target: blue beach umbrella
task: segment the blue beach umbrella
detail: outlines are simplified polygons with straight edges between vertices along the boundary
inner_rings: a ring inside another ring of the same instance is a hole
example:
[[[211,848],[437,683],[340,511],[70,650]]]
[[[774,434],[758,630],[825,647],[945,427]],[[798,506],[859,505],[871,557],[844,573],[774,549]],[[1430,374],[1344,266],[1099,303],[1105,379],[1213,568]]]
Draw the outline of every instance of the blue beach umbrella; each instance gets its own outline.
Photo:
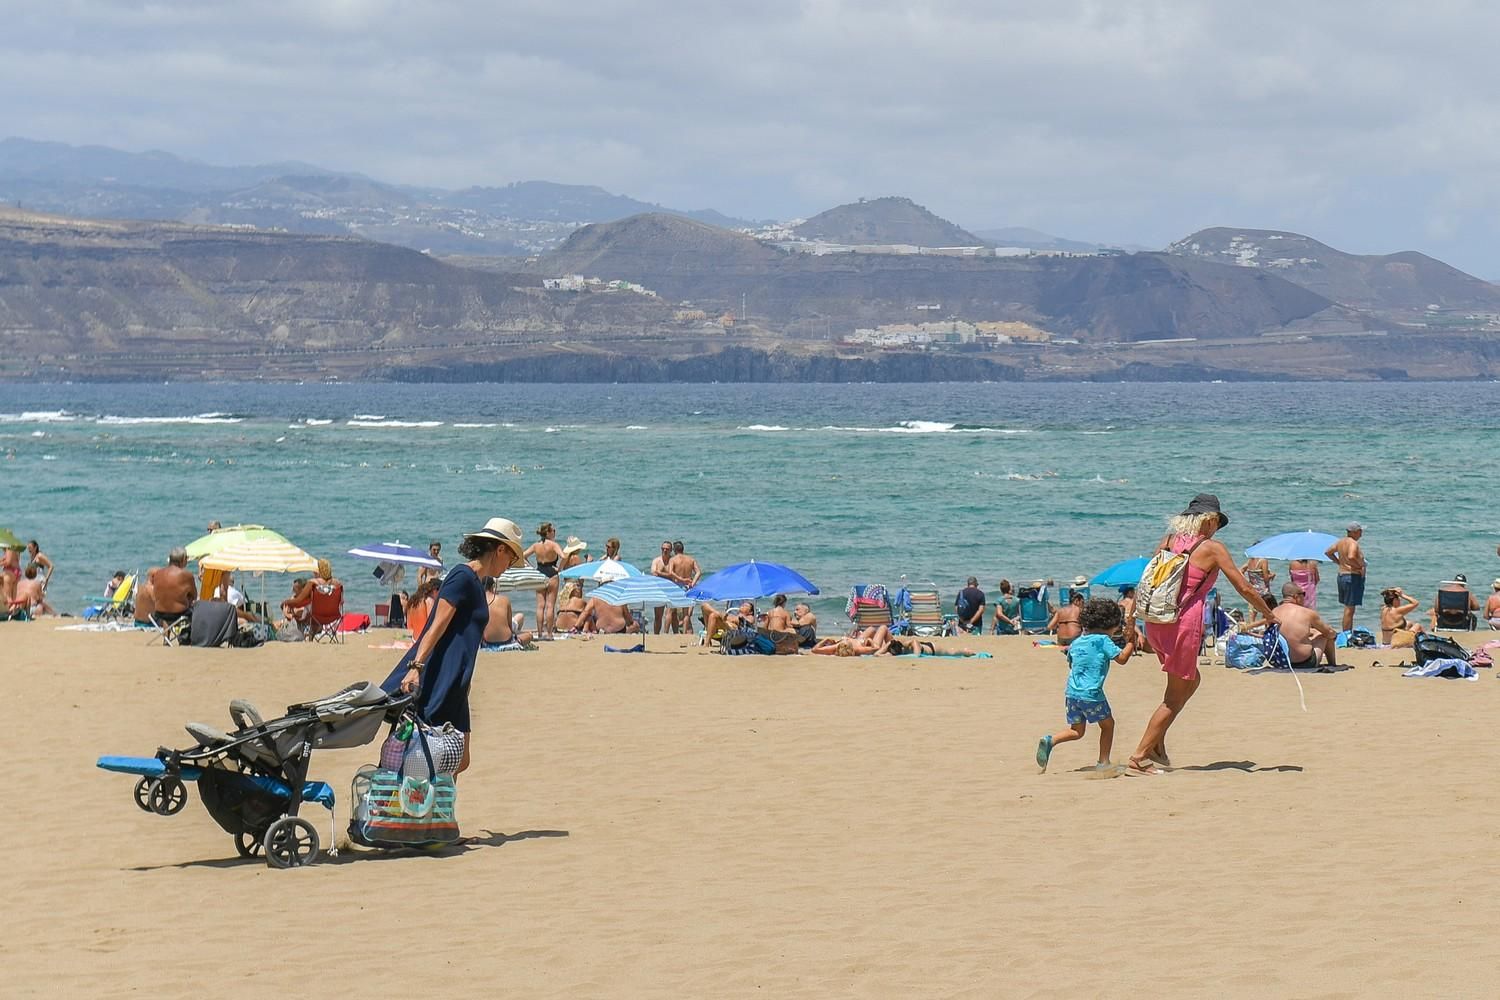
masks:
[[[1106,568],[1092,578],[1091,583],[1098,586],[1117,587],[1138,586],[1145,568],[1149,561],[1149,557],[1139,557],[1118,562]]]
[[[751,561],[724,568],[704,579],[687,594],[698,600],[719,601],[757,599],[784,593],[803,593],[814,595],[819,593],[818,588],[804,577],[791,568],[781,564]]]
[[[1308,530],[1279,534],[1256,543],[1244,551],[1250,557],[1284,560],[1303,560],[1330,561],[1324,552],[1339,540],[1335,535]]]
[[[348,550],[348,554],[355,557],[380,562],[414,565],[440,569],[444,565],[441,561],[430,556],[426,550],[398,542],[382,542],[359,546]]]

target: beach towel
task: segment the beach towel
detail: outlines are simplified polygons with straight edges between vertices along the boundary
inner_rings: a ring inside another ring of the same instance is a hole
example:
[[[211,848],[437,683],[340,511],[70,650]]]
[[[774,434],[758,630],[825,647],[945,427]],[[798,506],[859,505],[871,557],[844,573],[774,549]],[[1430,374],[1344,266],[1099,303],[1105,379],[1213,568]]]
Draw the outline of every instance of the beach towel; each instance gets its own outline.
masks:
[[[486,643],[481,645],[480,650],[486,652],[497,652],[526,651],[535,649],[535,647],[523,644],[514,640],[508,643]]]
[[[984,651],[972,654],[950,653],[910,653],[897,655],[891,658],[898,659],[991,659],[993,655]]]
[[[605,644],[603,648],[606,653],[620,653],[624,654],[635,653],[646,653],[645,643],[642,642],[630,647],[616,647]]]
[[[1478,672],[1467,660],[1455,658],[1429,660],[1427,663],[1416,665],[1402,673],[1403,677],[1437,677],[1478,681]]]

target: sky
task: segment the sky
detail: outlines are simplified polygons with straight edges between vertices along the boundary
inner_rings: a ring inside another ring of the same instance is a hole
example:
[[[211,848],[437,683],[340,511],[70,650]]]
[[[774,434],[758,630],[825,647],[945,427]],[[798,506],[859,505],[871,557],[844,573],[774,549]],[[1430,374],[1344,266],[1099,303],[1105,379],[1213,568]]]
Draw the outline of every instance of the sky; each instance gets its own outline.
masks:
[[[452,187],[536,180],[589,184],[681,209],[709,208],[755,220],[803,217],[859,197],[903,195],[972,230],[1019,224],[1074,238],[1157,247],[1206,226],[1293,229],[1355,253],[1419,249],[1492,280],[1500,270],[1500,86],[1494,84],[1500,5],[1446,0],[1419,3],[1180,0],[953,0],[945,3],[817,0],[547,0],[251,0],[171,2],[128,0],[0,0],[0,135],[167,152],[224,165],[295,159],[400,183]]]

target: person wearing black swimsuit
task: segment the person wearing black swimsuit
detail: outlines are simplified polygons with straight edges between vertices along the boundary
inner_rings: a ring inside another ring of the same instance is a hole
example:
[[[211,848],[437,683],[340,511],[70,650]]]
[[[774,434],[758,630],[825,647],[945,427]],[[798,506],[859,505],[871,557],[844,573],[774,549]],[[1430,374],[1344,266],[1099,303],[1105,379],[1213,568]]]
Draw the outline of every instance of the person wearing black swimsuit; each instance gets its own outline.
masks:
[[[562,549],[556,541],[556,531],[551,522],[543,522],[537,530],[538,540],[527,549],[525,555],[535,560],[535,568],[548,579],[546,586],[537,591],[537,632],[539,638],[548,639],[554,638],[556,610],[559,588],[558,567],[563,555]]]

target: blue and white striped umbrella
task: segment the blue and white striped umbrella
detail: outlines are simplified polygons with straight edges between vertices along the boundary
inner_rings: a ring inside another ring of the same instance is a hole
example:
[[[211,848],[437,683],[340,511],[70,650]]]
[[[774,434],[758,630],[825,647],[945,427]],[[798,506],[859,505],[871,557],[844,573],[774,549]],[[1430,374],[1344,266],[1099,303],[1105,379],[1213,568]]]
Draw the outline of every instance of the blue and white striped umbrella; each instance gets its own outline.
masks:
[[[602,560],[581,563],[559,573],[560,578],[569,580],[578,579],[603,583],[628,578],[639,577],[643,575],[637,567],[621,560],[606,558]]]
[[[691,608],[696,606],[696,601],[689,597],[683,588],[670,581],[654,576],[641,576],[624,578],[602,585],[593,592],[593,597],[605,603],[618,606],[628,606],[639,605],[653,607]]]
[[[396,542],[381,542],[349,549],[348,554],[355,557],[377,561],[422,566],[438,569],[443,567],[443,562],[430,556],[426,550]]]

